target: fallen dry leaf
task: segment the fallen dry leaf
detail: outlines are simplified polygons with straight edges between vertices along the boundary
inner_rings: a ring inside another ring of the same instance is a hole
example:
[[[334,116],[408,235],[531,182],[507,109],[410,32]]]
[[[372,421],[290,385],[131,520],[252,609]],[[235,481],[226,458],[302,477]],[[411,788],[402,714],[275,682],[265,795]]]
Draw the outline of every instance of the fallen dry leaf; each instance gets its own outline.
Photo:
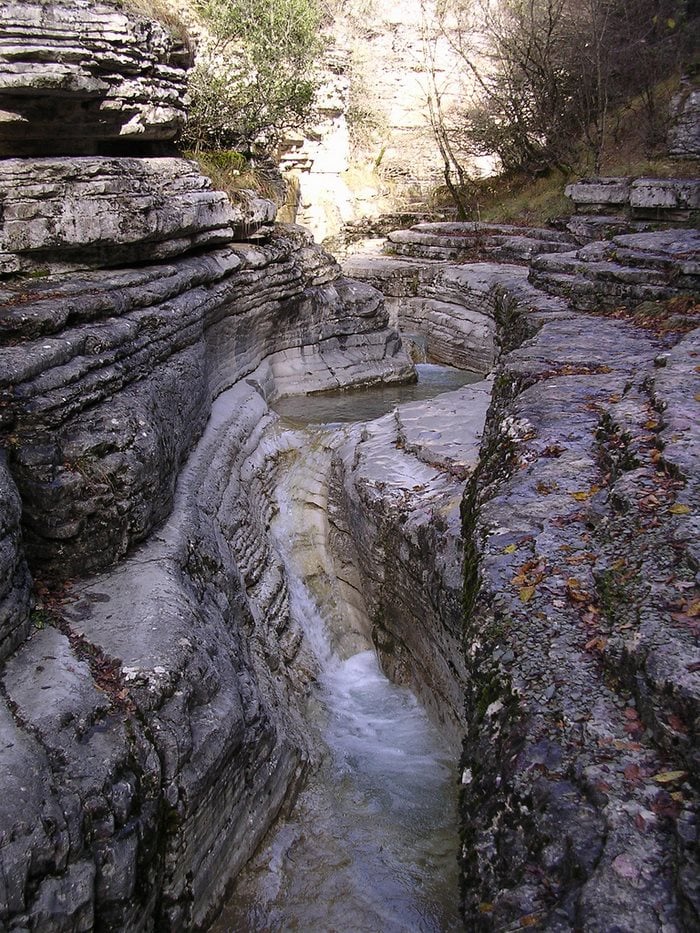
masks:
[[[680,515],[688,514],[692,511],[688,505],[681,503],[676,503],[669,508],[669,513]]]
[[[687,777],[687,771],[676,770],[678,771],[671,771],[661,772],[653,776],[652,779],[658,783],[664,785],[674,783]]]

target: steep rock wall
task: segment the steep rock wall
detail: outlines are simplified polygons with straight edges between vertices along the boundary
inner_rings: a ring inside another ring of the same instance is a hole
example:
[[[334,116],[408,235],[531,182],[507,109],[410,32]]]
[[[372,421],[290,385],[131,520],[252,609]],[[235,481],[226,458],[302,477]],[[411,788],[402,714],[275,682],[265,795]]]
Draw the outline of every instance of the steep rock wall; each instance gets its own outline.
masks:
[[[124,141],[140,143],[172,138],[184,119],[184,67],[190,59],[189,49],[174,41],[165,27],[141,15],[136,11],[98,0],[65,0],[56,3],[45,0],[11,0],[0,9],[0,106],[3,111],[0,155],[93,154],[100,144]]]
[[[503,269],[492,285],[501,340],[507,352],[498,367],[479,468],[469,482],[464,507],[466,562],[467,733],[462,772],[463,885],[464,915],[475,929],[494,930],[516,923],[551,929],[692,929],[697,923],[695,736],[700,685],[692,625],[684,614],[697,595],[694,525],[697,503],[696,436],[687,417],[690,370],[687,357],[697,343],[697,331],[687,334],[667,356],[653,335],[628,324],[562,310],[561,299],[542,297],[536,309],[519,290],[502,281]],[[482,279],[483,265],[470,271]]]
[[[487,298],[488,290],[474,273],[466,276],[460,266],[428,260],[412,260],[367,256],[356,256],[346,260],[343,265],[348,274],[356,277],[380,290],[384,295],[393,320],[405,335],[421,336],[428,359],[480,373],[488,373],[493,363],[496,351],[493,303]]]
[[[5,662],[0,679],[1,761],[5,782],[1,819],[9,841],[1,850],[0,921],[11,928],[177,930],[202,924],[304,774],[311,752],[298,715],[314,663],[290,617],[283,570],[267,539],[277,452],[264,443],[268,395],[411,377],[413,371],[376,290],[342,277],[335,262],[298,229],[271,230],[272,206],[253,198],[234,208],[185,160],[92,154],[130,138],[155,141],[171,139],[179,119],[179,102],[168,116],[148,110],[149,81],[156,80],[165,99],[178,102],[183,78],[172,43],[158,27],[106,5],[69,0],[10,6],[19,47],[1,61],[2,79],[23,101],[19,119],[30,121],[24,147],[13,119],[1,126],[2,152],[20,156],[0,164],[4,208],[0,229],[3,346],[0,350],[1,419],[4,448],[0,487],[3,504],[0,642]],[[66,98],[66,124],[78,112],[86,117],[50,138],[56,95]],[[32,594],[29,570],[42,581]],[[111,79],[93,81],[87,67]],[[140,52],[141,35],[155,39]]]
[[[355,568],[373,642],[385,672],[393,682],[409,685],[423,703],[432,719],[459,747],[464,729],[463,705],[465,670],[461,653],[463,568],[460,506],[467,478],[475,468],[492,385],[487,380],[425,402],[405,403],[381,419],[353,428],[335,454],[331,476],[330,515],[336,533],[333,542],[335,553],[349,554],[345,562]]]

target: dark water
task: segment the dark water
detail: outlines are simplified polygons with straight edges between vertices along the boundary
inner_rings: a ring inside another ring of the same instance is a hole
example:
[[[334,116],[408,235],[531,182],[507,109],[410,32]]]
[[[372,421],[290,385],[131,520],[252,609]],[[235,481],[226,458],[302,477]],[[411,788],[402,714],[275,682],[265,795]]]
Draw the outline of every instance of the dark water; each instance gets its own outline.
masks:
[[[381,386],[351,390],[326,392],[307,396],[296,396],[278,400],[272,406],[277,413],[295,424],[325,424],[373,420],[391,411],[397,404],[428,399],[484,379],[483,375],[442,365],[424,363],[415,365],[419,382],[408,385]]]

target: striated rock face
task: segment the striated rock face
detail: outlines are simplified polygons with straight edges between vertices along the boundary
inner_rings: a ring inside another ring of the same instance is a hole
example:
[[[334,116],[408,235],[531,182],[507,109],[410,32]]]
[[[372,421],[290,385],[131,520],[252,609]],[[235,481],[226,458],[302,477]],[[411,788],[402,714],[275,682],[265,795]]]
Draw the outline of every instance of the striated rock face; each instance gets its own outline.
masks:
[[[388,233],[385,252],[395,255],[455,261],[473,261],[477,259],[498,260],[507,262],[528,260],[542,253],[560,253],[571,249],[573,242],[567,234],[554,230],[480,223],[451,222],[447,223],[419,223],[407,230],[395,230]]]
[[[691,373],[697,330],[685,337],[665,355],[652,335],[623,323],[568,313],[543,301],[536,312],[500,279],[493,281],[500,332],[512,347],[497,371],[480,466],[468,486],[464,512],[467,547],[467,733],[462,773],[463,887],[465,916],[475,929],[499,930],[517,923],[551,929],[691,929],[698,924],[696,759],[700,666],[691,613],[696,595],[697,436],[688,408],[699,378]]]
[[[170,139],[181,116],[182,62],[162,29],[108,4],[67,1],[5,5],[0,53],[0,152],[20,156],[0,163],[0,301],[0,425],[5,452],[0,463],[0,658],[0,765],[5,781],[0,817],[6,842],[0,849],[0,927],[45,930],[184,930],[203,923],[304,775],[312,753],[299,714],[315,666],[301,633],[290,620],[284,570],[268,538],[278,451],[265,440],[270,395],[413,377],[413,370],[377,291],[342,276],[336,262],[298,228],[271,229],[273,205],[251,197],[235,208],[183,159],[134,157],[135,147],[116,142]],[[41,581],[32,594],[30,574]]]
[[[694,230],[673,229],[663,231],[615,236],[611,241],[591,243],[574,252],[538,256],[531,264],[530,281],[548,292],[569,298],[574,306],[582,310],[631,306],[646,301],[666,300],[696,294],[700,280],[700,235]]]
[[[5,657],[27,637],[30,629],[29,610],[31,581],[21,545],[21,502],[11,475],[7,467],[5,455],[1,454],[0,460],[0,657]]]
[[[184,120],[184,66],[189,60],[189,51],[173,40],[164,27],[128,9],[95,0],[9,0],[0,11],[0,155],[93,154],[101,144],[117,141],[146,142],[172,139]]]
[[[358,256],[347,260],[342,266],[349,274],[371,284],[383,293],[393,319],[404,335],[417,337],[424,345],[426,358],[484,374],[489,371],[495,357],[493,310],[484,299],[484,290],[473,277],[465,278],[460,266],[426,260],[420,261]],[[521,278],[525,280],[526,274],[524,270]]]
[[[364,604],[372,627],[372,640],[390,680],[411,686],[435,721],[459,743],[463,732],[464,669],[461,652],[463,570],[460,507],[467,476],[474,470],[492,386],[487,380],[425,402],[406,403],[379,420],[354,428],[335,455],[331,507],[340,542],[350,538],[351,564],[358,568]]]
[[[155,916],[163,929],[178,929],[202,922],[296,786],[310,757],[298,712],[312,668],[299,632],[290,625],[284,574],[265,537],[272,506],[274,452],[258,445],[269,413],[262,393],[409,377],[412,371],[375,290],[339,277],[337,267],[299,231],[276,234],[266,246],[237,244],[159,266],[51,276],[37,281],[37,293],[27,293],[14,345],[2,350],[11,469],[24,501],[26,545],[33,571],[58,579],[98,570],[131,553],[113,569],[74,585],[67,601],[42,609],[44,626],[9,661],[3,681],[12,730],[27,734],[26,766],[43,773],[44,794],[23,803],[10,795],[4,825],[15,828],[17,846],[3,852],[3,872],[13,878],[12,897],[0,903],[0,916],[38,924],[55,897],[99,923],[132,930]],[[47,678],[43,694],[29,689],[38,672]],[[59,814],[41,821],[47,799]],[[19,830],[25,822],[44,829],[28,836]],[[20,767],[14,750],[8,768]]]
[[[518,266],[359,258],[345,264],[393,296],[424,294],[440,284],[451,303],[458,289],[462,308],[476,302],[495,324],[494,341],[500,352],[479,463],[467,483],[464,503],[466,740],[464,746],[461,801],[463,914],[468,929],[497,930],[534,925],[546,930],[603,929],[686,930],[698,925],[700,914],[697,855],[697,726],[700,709],[700,657],[696,645],[698,469],[696,325],[692,304],[698,293],[695,232],[677,230],[614,238],[571,253],[538,256],[529,270]],[[643,300],[659,314],[660,333],[606,317],[606,307],[618,315]],[[673,302],[690,310],[673,318]]]
[[[700,157],[700,89],[687,80],[682,86],[680,90],[671,103],[671,124],[668,137],[669,151],[671,155],[682,158],[696,159]]]
[[[696,226],[700,207],[700,180],[687,178],[673,178],[593,177],[566,186],[565,193],[574,203],[576,212],[567,225],[567,230],[581,243],[611,238],[617,234],[645,232],[663,227]]]
[[[0,195],[4,207],[0,224],[0,276],[21,272],[36,275],[159,260],[255,234],[262,225],[274,220],[274,205],[258,198],[234,207],[223,192],[212,191],[210,180],[201,175],[195,163],[175,158],[140,159],[136,158],[11,159],[0,162]]]
[[[301,377],[309,390],[347,383],[406,377],[411,371],[374,290],[337,278],[337,268],[297,232],[290,237],[277,235],[269,246],[231,246],[172,264],[106,273],[83,273],[38,280],[33,292],[23,288],[18,305],[7,317],[17,343],[0,351],[6,404],[3,417],[12,432],[11,465],[24,499],[26,545],[36,566],[58,578],[105,567],[143,537],[170,512],[177,469],[203,429],[213,397],[268,358],[282,392],[298,389]]]

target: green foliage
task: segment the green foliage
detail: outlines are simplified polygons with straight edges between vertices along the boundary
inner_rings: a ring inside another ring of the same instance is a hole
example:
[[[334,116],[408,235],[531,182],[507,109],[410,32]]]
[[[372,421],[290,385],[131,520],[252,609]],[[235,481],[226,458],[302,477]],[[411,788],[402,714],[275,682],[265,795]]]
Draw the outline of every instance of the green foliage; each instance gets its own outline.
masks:
[[[285,131],[303,126],[312,114],[317,85],[315,62],[324,47],[321,35],[322,14],[317,0],[202,0],[199,9],[213,37],[191,75],[189,89],[191,101],[187,128],[183,134],[183,145],[194,150],[238,149],[247,154],[272,151]]]

